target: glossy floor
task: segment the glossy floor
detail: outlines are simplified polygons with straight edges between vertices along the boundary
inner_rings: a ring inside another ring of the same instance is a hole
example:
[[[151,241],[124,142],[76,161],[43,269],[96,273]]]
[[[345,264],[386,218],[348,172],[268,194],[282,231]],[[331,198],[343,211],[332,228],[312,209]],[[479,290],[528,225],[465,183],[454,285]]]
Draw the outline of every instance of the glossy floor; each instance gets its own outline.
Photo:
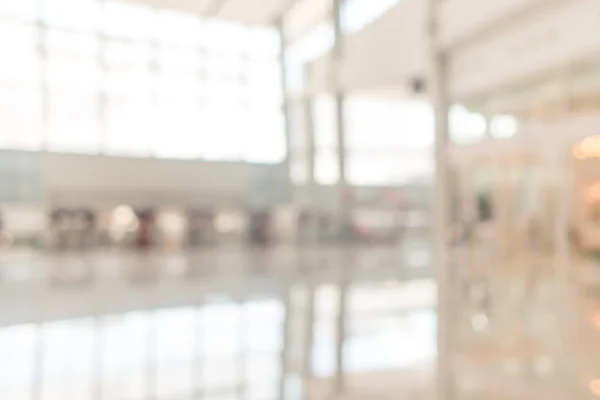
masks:
[[[285,292],[250,291],[242,298],[233,291],[221,290],[202,297],[202,302],[168,308],[149,308],[110,314],[91,312],[87,316],[70,319],[37,321],[0,328],[0,399],[5,400],[140,400],[144,399],[277,400],[282,379],[292,400],[299,395],[298,377],[291,372],[282,378],[282,351],[284,340]],[[351,283],[347,293],[347,328],[344,349],[345,370],[349,373],[380,371],[409,367],[432,359],[435,354],[435,316],[432,310],[435,302],[435,287],[430,280],[401,281],[375,280]],[[336,365],[335,357],[339,286],[332,282],[317,282],[314,293],[315,314],[313,331],[312,371],[317,379],[332,376]],[[290,286],[289,319],[304,319],[307,303],[295,294],[307,290],[301,281]],[[4,282],[28,282],[46,274],[31,273],[24,279],[14,281],[16,266],[5,257],[3,264],[13,279]],[[287,350],[292,353],[302,352],[303,347],[290,336]],[[67,285],[55,288],[60,292],[74,290]],[[158,263],[166,271],[175,267]],[[373,254],[360,256],[373,259]]]

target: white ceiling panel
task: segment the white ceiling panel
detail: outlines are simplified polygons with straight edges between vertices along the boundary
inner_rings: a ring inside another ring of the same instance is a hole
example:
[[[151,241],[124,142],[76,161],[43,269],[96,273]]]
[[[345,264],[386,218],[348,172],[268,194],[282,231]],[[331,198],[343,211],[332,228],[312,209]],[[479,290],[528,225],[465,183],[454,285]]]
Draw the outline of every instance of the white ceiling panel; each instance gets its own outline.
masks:
[[[284,9],[289,0],[226,0],[218,12],[217,16],[224,19],[237,21],[249,24],[272,24],[279,15]]]
[[[198,14],[203,16],[211,8],[215,1],[220,1],[218,0],[128,0],[132,2],[140,3],[154,7]]]
[[[318,25],[322,22],[330,18],[332,11],[332,1],[322,0],[298,0],[289,10],[285,18],[285,34],[287,42],[292,42],[299,37],[308,32],[312,28]]]
[[[187,12],[209,17],[216,17],[240,23],[256,25],[268,25],[274,23],[276,18],[288,9],[295,0],[126,0],[129,1],[149,5],[155,7]]]

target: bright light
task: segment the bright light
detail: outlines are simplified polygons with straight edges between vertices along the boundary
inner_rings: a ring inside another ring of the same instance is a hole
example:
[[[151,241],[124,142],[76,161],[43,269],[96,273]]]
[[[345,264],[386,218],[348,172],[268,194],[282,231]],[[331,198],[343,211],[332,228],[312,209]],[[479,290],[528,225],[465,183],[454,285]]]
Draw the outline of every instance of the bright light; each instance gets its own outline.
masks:
[[[472,322],[473,329],[477,332],[481,332],[485,331],[488,327],[489,325],[489,321],[488,317],[484,314],[480,313],[473,316],[471,323]]]
[[[510,115],[500,115],[492,118],[490,124],[490,131],[491,135],[497,138],[508,138],[512,137],[516,135],[518,130],[518,122],[516,118]]]
[[[598,397],[600,397],[600,379],[593,379],[589,384],[589,389],[592,394]]]
[[[573,154],[576,158],[581,160],[595,158],[600,158],[600,135],[586,137],[580,144],[576,145],[573,149]]]
[[[242,219],[239,215],[232,213],[221,213],[216,216],[214,222],[214,226],[218,233],[230,233],[242,230],[244,224]]]
[[[486,133],[486,121],[484,116],[480,114],[471,112],[465,107],[461,105],[455,105],[450,108],[449,114],[450,124],[450,129],[453,140],[458,143],[471,143],[482,139]]]
[[[120,241],[124,239],[127,233],[135,231],[138,227],[139,221],[134,211],[130,206],[123,205],[116,208],[112,213],[109,225],[109,235],[114,240]]]
[[[600,183],[595,183],[589,187],[588,194],[589,199],[593,201],[597,201],[600,200]]]
[[[592,319],[592,322],[594,326],[597,330],[600,330],[600,314],[596,314]]]

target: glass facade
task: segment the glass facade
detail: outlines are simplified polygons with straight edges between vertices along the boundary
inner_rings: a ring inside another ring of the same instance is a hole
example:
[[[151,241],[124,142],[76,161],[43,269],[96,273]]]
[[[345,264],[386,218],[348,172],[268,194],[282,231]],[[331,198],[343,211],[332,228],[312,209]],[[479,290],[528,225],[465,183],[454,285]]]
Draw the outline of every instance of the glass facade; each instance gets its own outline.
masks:
[[[136,156],[278,163],[285,157],[285,144],[279,59],[279,35],[275,29],[250,27],[215,20],[201,19],[192,15],[110,0],[0,0],[0,51],[3,61],[0,66],[0,148]]]
[[[434,125],[431,106],[426,102],[383,99],[355,96],[348,98],[344,105],[346,140],[346,165],[349,184],[359,186],[379,186],[400,185],[429,178],[433,172],[432,146]],[[333,185],[339,181],[337,126],[334,97],[328,95],[321,95],[312,100],[312,118],[315,146],[315,179],[318,184]],[[300,171],[308,166],[307,160],[308,153],[306,136],[309,132],[301,118],[305,117],[295,106],[291,118],[293,126],[292,131],[292,178],[298,185],[306,182],[307,174]]]

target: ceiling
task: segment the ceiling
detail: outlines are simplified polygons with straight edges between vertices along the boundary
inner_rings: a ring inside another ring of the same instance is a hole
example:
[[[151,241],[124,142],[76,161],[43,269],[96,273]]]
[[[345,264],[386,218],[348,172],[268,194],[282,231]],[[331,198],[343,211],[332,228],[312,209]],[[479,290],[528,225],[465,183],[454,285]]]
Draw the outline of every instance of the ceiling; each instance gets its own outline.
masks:
[[[152,6],[180,11],[193,13],[207,17],[214,17],[246,24],[255,25],[267,25],[275,23],[277,19],[293,5],[298,0],[127,0],[133,2],[140,3]]]

